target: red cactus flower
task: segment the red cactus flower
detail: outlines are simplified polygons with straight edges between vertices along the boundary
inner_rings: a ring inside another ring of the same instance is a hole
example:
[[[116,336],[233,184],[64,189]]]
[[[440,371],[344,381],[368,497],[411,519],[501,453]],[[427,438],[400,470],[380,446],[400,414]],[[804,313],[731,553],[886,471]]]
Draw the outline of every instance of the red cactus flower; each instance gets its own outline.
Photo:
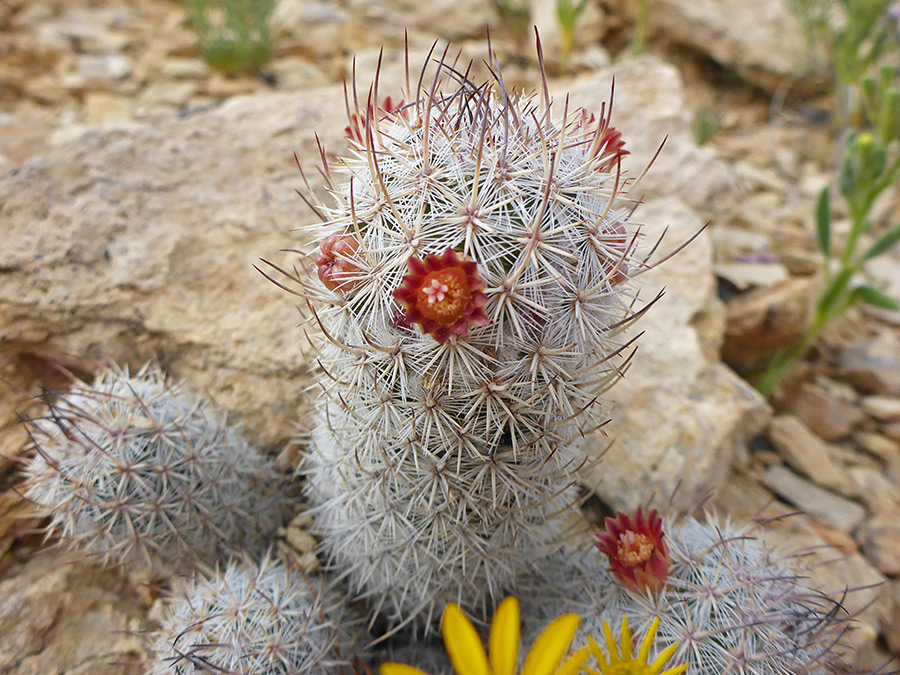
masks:
[[[610,124],[610,119],[604,106],[599,126],[593,113],[588,116],[583,112],[581,124],[584,130],[592,129],[590,138],[588,142],[592,150],[591,155],[598,160],[605,160],[597,167],[601,171],[610,171],[617,164],[619,160],[630,152],[624,149],[625,143],[622,137],[622,133]]]
[[[606,159],[600,168],[605,171],[611,170],[621,158],[630,153],[624,149],[625,142],[622,138],[622,133],[613,127],[609,126],[605,126],[598,131],[600,138],[593,156],[598,159]]]
[[[345,134],[348,139],[355,142],[360,145],[365,145],[364,141],[367,129],[367,120],[377,115],[382,116],[399,110],[403,108],[404,104],[402,100],[395,105],[389,95],[378,107],[370,103],[368,107],[368,111],[367,115],[350,114],[349,119],[350,123],[345,129]]]
[[[484,285],[477,273],[476,263],[460,259],[452,249],[448,248],[443,255],[428,255],[424,262],[416,258],[409,258],[408,263],[410,273],[404,276],[401,287],[394,292],[394,296],[405,308],[405,318],[408,323],[419,323],[426,334],[430,334],[440,343],[445,342],[451,334],[466,335],[470,324],[485,325],[489,322],[483,308],[488,298],[482,291]]]
[[[353,260],[358,249],[358,242],[351,234],[344,232],[331,234],[324,239],[320,246],[320,253],[315,260],[318,277],[329,290],[349,290],[358,280],[355,276],[359,269]]]
[[[610,563],[610,570],[614,577],[628,589],[637,593],[643,593],[648,590],[654,594],[660,591],[664,585],[668,576],[671,560],[667,547],[663,541],[662,522],[656,510],[651,511],[645,518],[640,507],[632,519],[621,513],[617,513],[617,519],[605,518],[606,532],[599,535],[596,545],[601,552],[608,556]]]

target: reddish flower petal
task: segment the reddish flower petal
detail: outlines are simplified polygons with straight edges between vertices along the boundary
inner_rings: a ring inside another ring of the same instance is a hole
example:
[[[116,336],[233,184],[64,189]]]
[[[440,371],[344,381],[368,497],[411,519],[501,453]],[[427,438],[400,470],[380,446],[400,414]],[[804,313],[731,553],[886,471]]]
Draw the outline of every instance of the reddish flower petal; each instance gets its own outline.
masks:
[[[597,548],[609,558],[610,571],[617,580],[630,590],[639,593],[649,592],[656,593],[663,587],[668,576],[671,560],[667,547],[663,541],[662,522],[656,511],[652,511],[645,517],[640,507],[631,518],[619,512],[616,519],[605,518],[606,532],[599,535],[596,544]]]

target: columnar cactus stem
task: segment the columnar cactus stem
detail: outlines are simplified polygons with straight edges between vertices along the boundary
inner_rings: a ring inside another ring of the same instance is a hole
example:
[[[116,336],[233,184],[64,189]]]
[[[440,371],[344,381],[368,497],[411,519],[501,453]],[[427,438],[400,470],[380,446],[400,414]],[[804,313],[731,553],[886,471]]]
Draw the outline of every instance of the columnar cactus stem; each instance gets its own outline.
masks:
[[[488,619],[492,596],[561,535],[559,526],[545,526],[573,502],[570,487],[581,459],[569,444],[605,422],[597,398],[619,376],[626,357],[615,335],[631,320],[634,295],[630,277],[642,269],[635,255],[636,232],[623,205],[622,141],[604,108],[598,120],[582,110],[554,109],[548,91],[524,96],[504,89],[501,77],[478,87],[441,59],[430,83],[423,72],[416,89],[404,92],[404,105],[377,104],[374,91],[364,110],[350,110],[349,154],[324,168],[335,206],[314,206],[324,222],[312,229],[314,249],[308,257],[318,274],[289,274],[307,300],[322,333],[317,343],[322,369],[316,431],[304,466],[317,525],[331,562],[392,626],[409,625],[415,634],[429,634],[446,602],[455,601],[477,618]]]

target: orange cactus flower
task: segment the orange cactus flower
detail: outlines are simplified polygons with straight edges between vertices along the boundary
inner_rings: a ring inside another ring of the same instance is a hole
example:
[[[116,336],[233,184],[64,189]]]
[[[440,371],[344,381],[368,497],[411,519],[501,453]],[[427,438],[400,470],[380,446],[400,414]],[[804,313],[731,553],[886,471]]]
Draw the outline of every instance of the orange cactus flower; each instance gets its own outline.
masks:
[[[430,334],[440,343],[445,342],[451,334],[467,335],[469,325],[486,325],[489,321],[483,309],[488,297],[482,292],[484,284],[478,275],[476,263],[460,259],[452,249],[448,248],[443,255],[428,255],[424,262],[416,258],[409,258],[408,263],[410,272],[403,279],[401,287],[394,292],[394,296],[405,308],[405,318],[408,323],[419,323],[426,334]]]
[[[667,547],[663,540],[662,522],[656,510],[651,511],[646,517],[638,507],[633,519],[619,512],[616,519],[605,518],[606,532],[599,535],[596,545],[601,552],[608,556],[610,563],[610,570],[614,577],[628,589],[637,593],[643,593],[648,590],[655,594],[661,590],[668,577],[671,560]]]

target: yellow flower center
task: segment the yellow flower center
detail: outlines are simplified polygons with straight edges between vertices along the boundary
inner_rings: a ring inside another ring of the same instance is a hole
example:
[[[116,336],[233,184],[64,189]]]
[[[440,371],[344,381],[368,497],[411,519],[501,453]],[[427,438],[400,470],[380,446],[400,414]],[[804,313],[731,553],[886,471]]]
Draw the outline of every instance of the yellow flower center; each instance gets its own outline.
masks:
[[[460,267],[450,267],[430,272],[425,277],[416,297],[416,307],[424,317],[445,326],[450,326],[463,316],[472,296],[465,271]]]
[[[645,535],[629,530],[622,534],[617,544],[617,559],[624,565],[628,567],[636,566],[646,561],[652,554],[654,546],[650,539]]]

